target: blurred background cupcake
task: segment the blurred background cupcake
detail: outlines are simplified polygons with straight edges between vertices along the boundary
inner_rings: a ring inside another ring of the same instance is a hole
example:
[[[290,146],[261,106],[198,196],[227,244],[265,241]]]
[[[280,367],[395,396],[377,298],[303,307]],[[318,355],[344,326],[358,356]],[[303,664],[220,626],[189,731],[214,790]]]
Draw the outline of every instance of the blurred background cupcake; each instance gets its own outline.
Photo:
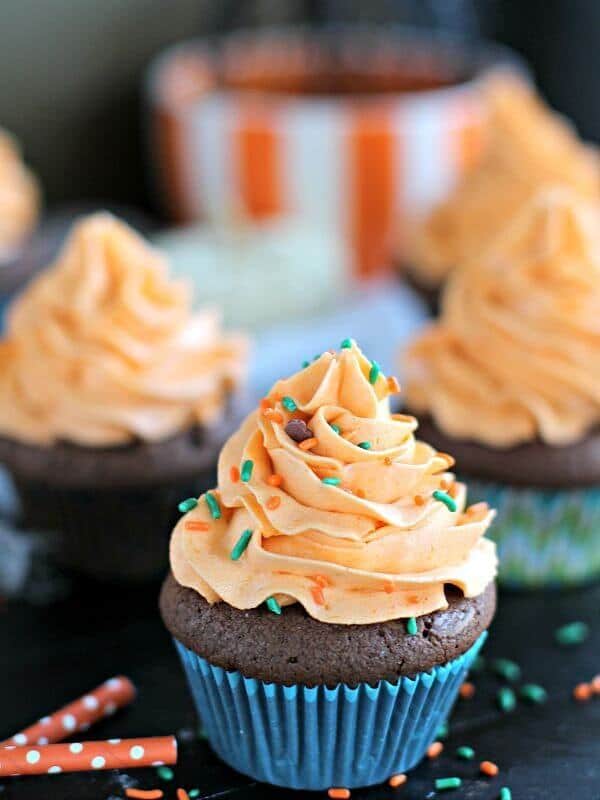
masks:
[[[216,311],[192,312],[189,287],[169,277],[167,261],[131,229],[109,214],[100,212],[76,223],[56,262],[31,283],[9,310],[6,336],[0,345],[0,458],[13,478],[20,499],[22,524],[27,528],[60,530],[56,551],[60,563],[99,577],[144,578],[159,574],[166,560],[166,539],[179,500],[212,483],[218,450],[235,419],[238,391],[246,370],[246,339],[222,333]]]
[[[456,456],[459,474],[469,476],[472,499],[486,499],[500,510],[494,533],[499,548],[501,581],[518,586],[574,584],[600,575],[600,309],[600,208],[572,190],[561,187],[540,192],[519,214],[488,250],[454,269],[444,293],[440,320],[425,330],[409,347],[406,359],[408,408],[421,417],[424,438]]]
[[[571,122],[550,109],[532,87],[513,74],[495,76],[482,84],[482,97],[487,109],[486,137],[482,160],[456,187],[451,193],[417,224],[413,234],[405,273],[411,283],[436,307],[439,292],[452,269],[468,260],[476,260],[511,217],[545,186],[560,184],[571,188],[589,200],[600,201],[600,163],[596,149],[581,142]]]

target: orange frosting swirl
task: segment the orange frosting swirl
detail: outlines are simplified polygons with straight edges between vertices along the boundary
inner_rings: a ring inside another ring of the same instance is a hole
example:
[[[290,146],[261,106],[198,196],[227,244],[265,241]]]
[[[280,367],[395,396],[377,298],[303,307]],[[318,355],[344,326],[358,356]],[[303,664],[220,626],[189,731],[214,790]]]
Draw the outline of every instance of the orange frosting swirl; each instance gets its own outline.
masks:
[[[482,163],[466,176],[450,196],[437,206],[416,231],[412,255],[411,267],[424,285],[434,287],[440,284],[454,267],[480,255],[493,239],[499,229],[544,186],[560,184],[570,187],[587,198],[600,199],[600,172],[597,152],[580,141],[568,121],[549,109],[528,85],[513,77],[503,76],[490,80],[484,87],[484,98],[488,107],[488,139]]]
[[[243,338],[223,335],[215,312],[191,313],[190,293],[185,284],[169,279],[167,265],[159,253],[150,248],[133,230],[107,213],[91,215],[75,226],[55,264],[30,284],[9,310],[7,337],[0,344],[0,433],[29,443],[47,445],[61,439],[87,446],[110,446],[135,440],[160,441],[198,422],[209,424],[222,414],[230,391],[244,375],[246,344]]]
[[[177,582],[195,590],[210,602],[224,601],[239,609],[253,608],[273,595],[282,605],[299,601],[311,616],[322,621],[346,624],[366,623],[420,615],[448,607],[443,585],[454,584],[468,596],[479,595],[496,575],[495,545],[483,536],[494,514],[484,503],[466,510],[466,489],[448,470],[453,460],[414,438],[416,419],[389,413],[390,385],[353,343],[338,354],[328,351],[295,376],[277,383],[260,409],[253,411],[223,449],[219,461],[219,490],[212,495],[220,502],[221,516],[214,520],[205,496],[177,525],[171,539],[171,566]],[[299,442],[285,431],[288,421],[299,417],[309,428],[310,439]],[[236,561],[231,553],[245,530],[253,532],[246,550]],[[439,491],[452,508],[433,496]]]
[[[440,428],[453,437],[471,439],[496,447],[509,447],[538,438],[550,445],[566,445],[577,441],[600,422],[600,206],[587,203],[574,192],[561,188],[543,191],[524,210],[482,259],[455,270],[446,288],[441,318],[424,332],[409,348],[407,362],[407,397],[410,408],[417,413],[430,413]]]
[[[38,218],[40,199],[38,186],[36,180],[24,164],[16,142],[9,134],[0,129],[0,256],[10,256],[34,226]]]

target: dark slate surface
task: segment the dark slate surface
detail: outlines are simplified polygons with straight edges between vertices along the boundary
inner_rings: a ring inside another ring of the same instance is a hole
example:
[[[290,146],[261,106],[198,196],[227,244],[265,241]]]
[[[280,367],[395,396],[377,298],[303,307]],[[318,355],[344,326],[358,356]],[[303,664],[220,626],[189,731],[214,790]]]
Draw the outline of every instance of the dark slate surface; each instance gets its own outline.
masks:
[[[156,587],[131,589],[86,586],[65,599],[40,608],[23,602],[7,602],[0,617],[0,737],[7,736],[115,674],[128,674],[140,689],[136,704],[87,732],[88,739],[177,733],[180,743],[180,762],[173,782],[162,782],[153,769],[10,779],[0,782],[0,800],[104,800],[125,797],[125,787],[163,788],[166,799],[175,798],[176,787],[199,787],[201,799],[264,800],[327,796],[323,793],[311,795],[258,785],[232,772],[215,758],[205,742],[195,737],[196,720],[174,650],[156,612]],[[477,691],[473,700],[459,700],[441,758],[424,763],[411,773],[405,787],[394,790],[386,785],[352,793],[354,800],[417,800],[437,796],[478,800],[493,800],[503,785],[511,786],[514,799],[543,800],[552,797],[600,800],[600,696],[586,704],[577,704],[570,698],[573,685],[600,672],[600,585],[566,593],[528,594],[504,594],[500,599],[500,609],[485,655],[511,657],[522,666],[524,680],[545,685],[550,699],[543,708],[520,704],[515,712],[502,715],[494,706],[494,695],[501,683],[491,672],[476,677]],[[580,646],[566,649],[554,644],[553,633],[557,625],[579,618],[591,624],[591,636]],[[431,795],[435,777],[457,775],[464,779],[461,790]],[[483,758],[498,762],[502,773],[495,779],[479,778],[477,764]],[[478,751],[475,762],[458,761],[453,753],[459,745],[470,745]]]

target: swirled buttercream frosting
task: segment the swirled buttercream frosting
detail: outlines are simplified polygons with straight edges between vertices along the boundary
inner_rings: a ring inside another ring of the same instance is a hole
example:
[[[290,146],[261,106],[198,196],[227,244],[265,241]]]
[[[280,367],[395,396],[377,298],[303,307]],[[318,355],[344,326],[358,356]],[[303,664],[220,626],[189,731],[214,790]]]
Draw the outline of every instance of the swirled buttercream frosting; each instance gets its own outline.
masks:
[[[268,601],[272,609],[298,601],[312,617],[328,623],[367,623],[416,616],[446,608],[445,584],[453,584],[470,597],[480,594],[495,577],[496,559],[493,542],[483,537],[495,513],[484,504],[466,506],[466,489],[449,471],[454,460],[415,438],[416,419],[390,412],[389,395],[399,387],[362,354],[354,342],[346,340],[339,354],[329,350],[292,377],[278,382],[221,450],[217,489],[201,497],[194,509],[181,518],[171,537],[171,567],[178,584],[194,589],[210,603],[223,601],[238,609],[249,609]]]
[[[23,162],[16,142],[10,135],[0,129],[0,256],[10,256],[34,226],[38,216],[40,199],[37,182]]]
[[[587,203],[574,192],[561,188],[544,191],[534,199],[479,261],[474,261],[454,271],[446,287],[441,317],[410,346],[406,361],[408,406],[416,413],[428,413],[446,434],[502,448],[538,439],[550,445],[566,445],[575,442],[600,423],[600,206]]]
[[[544,186],[560,184],[570,187],[587,198],[600,199],[600,170],[597,152],[582,143],[568,121],[549,109],[530,87],[514,77],[503,76],[489,81],[484,88],[484,99],[488,108],[488,135],[482,163],[466,176],[454,191],[438,205],[416,230],[411,262],[411,268],[422,284],[433,287],[439,285],[454,267],[478,256],[496,235],[498,230]]]
[[[28,286],[9,311],[6,336],[0,344],[0,433],[21,441],[46,446],[60,439],[86,446],[111,446],[134,441],[160,441],[198,423],[209,424],[221,417],[230,393],[245,372],[246,341],[241,337],[224,335],[215,311],[192,313],[190,292],[185,284],[171,279],[163,257],[127,226],[109,214],[98,213],[76,224],[56,262]]]

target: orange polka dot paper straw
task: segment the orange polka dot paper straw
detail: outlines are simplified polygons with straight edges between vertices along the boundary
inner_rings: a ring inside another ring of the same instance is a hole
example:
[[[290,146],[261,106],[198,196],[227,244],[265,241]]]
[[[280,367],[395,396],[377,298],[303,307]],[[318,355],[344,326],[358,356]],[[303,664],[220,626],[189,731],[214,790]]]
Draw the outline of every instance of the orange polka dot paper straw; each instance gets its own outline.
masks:
[[[112,739],[105,741],[81,742],[53,744],[41,746],[8,746],[0,749],[0,777],[25,775],[56,774],[72,772],[115,769],[126,769],[149,766],[172,765],[177,762],[177,744],[174,736],[165,736],[134,739]]]
[[[76,732],[86,730],[97,721],[113,714],[119,709],[131,703],[136,696],[136,689],[128,677],[118,676],[106,681],[90,692],[48,716],[43,717],[31,726],[0,743],[0,748],[12,745],[44,745],[62,741]]]

